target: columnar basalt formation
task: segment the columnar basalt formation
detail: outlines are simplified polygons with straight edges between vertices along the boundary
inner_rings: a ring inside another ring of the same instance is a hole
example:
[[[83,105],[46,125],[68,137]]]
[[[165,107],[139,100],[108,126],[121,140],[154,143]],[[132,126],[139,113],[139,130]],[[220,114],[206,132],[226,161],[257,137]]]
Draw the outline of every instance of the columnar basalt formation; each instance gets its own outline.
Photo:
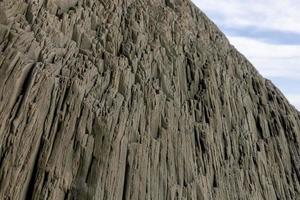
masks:
[[[271,82],[263,78],[247,60],[228,41],[215,25],[197,8],[188,0],[3,0],[0,5],[0,199],[9,200],[36,199],[62,200],[85,199],[106,200],[131,199],[135,200],[192,199],[209,200],[218,199],[281,199],[300,199],[300,114]]]

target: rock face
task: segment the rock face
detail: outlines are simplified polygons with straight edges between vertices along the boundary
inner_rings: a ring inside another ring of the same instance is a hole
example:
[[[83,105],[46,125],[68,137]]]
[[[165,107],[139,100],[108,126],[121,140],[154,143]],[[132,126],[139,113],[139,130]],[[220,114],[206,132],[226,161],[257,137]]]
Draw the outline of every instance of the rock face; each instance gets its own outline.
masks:
[[[226,199],[271,199],[300,199],[300,115],[271,82],[261,77],[252,65],[232,46],[214,24],[188,0],[3,0],[0,5],[0,199],[8,200],[37,199],[63,200],[100,199],[116,200],[120,199],[153,200],[197,199],[201,200]]]

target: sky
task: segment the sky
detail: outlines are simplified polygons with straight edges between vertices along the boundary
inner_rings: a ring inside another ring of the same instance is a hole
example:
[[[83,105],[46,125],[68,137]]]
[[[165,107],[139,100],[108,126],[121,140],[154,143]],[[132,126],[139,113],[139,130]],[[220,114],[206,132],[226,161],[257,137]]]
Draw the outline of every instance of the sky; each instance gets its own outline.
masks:
[[[285,95],[291,104],[292,104],[300,111],[300,11],[300,0],[243,0],[192,0],[226,35],[230,41],[241,53],[245,55],[261,74],[266,78],[270,79]]]

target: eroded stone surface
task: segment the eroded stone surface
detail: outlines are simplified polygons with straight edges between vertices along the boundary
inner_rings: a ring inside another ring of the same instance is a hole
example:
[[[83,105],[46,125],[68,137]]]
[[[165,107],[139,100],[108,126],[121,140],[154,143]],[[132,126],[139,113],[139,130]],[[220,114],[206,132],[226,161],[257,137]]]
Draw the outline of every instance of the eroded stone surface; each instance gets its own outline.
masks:
[[[66,1],[54,0],[4,0],[0,7],[0,193],[0,199],[113,199],[270,199],[299,199],[300,191],[300,133],[300,116],[271,82],[262,78],[248,61],[231,46],[225,37],[211,21],[188,0],[70,0]]]

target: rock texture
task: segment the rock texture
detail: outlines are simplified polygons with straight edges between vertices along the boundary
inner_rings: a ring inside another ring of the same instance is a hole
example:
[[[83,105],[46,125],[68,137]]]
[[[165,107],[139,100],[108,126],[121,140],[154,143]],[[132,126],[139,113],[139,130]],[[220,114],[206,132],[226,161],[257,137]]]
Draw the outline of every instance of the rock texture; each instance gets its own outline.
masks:
[[[238,199],[273,200],[300,199],[300,115],[271,82],[261,77],[251,64],[232,46],[214,24],[188,0],[3,0],[0,5],[0,198],[5,200],[42,199],[58,200],[105,199],[111,200],[126,199],[140,200],[187,199],[211,200],[216,199]]]

